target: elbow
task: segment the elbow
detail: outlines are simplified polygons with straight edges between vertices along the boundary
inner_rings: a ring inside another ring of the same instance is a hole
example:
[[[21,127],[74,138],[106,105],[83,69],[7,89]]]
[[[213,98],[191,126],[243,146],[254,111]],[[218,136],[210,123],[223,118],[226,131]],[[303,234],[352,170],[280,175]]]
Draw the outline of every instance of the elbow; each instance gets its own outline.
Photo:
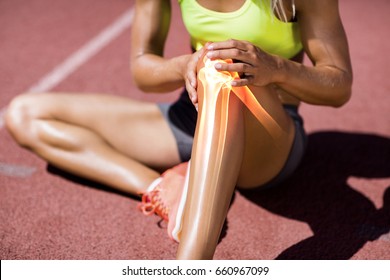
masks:
[[[147,94],[150,93],[165,93],[173,91],[183,86],[183,85],[182,81],[178,80],[179,81],[164,81],[164,80],[157,77],[152,73],[148,74],[143,73],[139,71],[140,72],[133,72],[132,77],[134,83],[138,89]]]
[[[145,69],[143,63],[139,62],[139,59],[137,59],[130,62],[130,70],[131,78],[136,87],[140,90],[145,93],[150,93],[154,90],[151,86],[150,80],[150,74],[147,73],[149,69]]]
[[[157,78],[156,78],[154,73],[151,73],[141,67],[133,67],[131,70],[131,75],[133,82],[137,88],[141,90],[142,92],[147,94],[152,93],[159,93],[168,92],[165,88],[163,83]]]
[[[136,78],[136,77],[133,76],[133,81],[137,88],[140,90],[144,93],[151,93],[152,91],[151,87],[149,86],[141,80]]]
[[[353,83],[352,75],[345,74],[343,78],[342,82],[339,89],[335,99],[331,105],[336,108],[339,108],[345,105],[350,100],[352,93],[352,81]]]
[[[137,71],[131,71],[132,75],[131,77],[132,77],[133,82],[138,89],[145,93],[150,93],[155,92],[154,87],[150,85],[147,80],[147,76],[143,75],[145,74],[140,73]]]
[[[147,94],[164,93],[168,91],[163,88],[164,87],[159,87],[155,85],[142,81],[135,79],[134,78],[134,82],[137,88],[141,90],[143,93]]]
[[[339,93],[337,98],[332,102],[331,106],[337,108],[339,108],[345,105],[350,100],[351,96],[351,88],[343,90]]]

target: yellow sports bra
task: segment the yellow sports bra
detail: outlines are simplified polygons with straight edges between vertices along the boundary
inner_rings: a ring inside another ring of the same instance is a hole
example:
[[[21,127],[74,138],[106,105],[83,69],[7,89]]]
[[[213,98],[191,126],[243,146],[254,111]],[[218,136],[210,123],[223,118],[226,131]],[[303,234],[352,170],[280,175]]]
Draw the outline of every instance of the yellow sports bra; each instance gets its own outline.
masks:
[[[244,40],[251,42],[266,52],[288,58],[295,56],[302,48],[297,23],[288,23],[280,21],[273,13],[270,2],[272,0],[246,0],[242,7],[235,11],[226,13],[218,12],[208,9],[202,6],[195,0],[178,0],[180,4],[184,24],[191,37],[191,45],[197,50],[201,48],[206,42],[213,42],[231,39]]]

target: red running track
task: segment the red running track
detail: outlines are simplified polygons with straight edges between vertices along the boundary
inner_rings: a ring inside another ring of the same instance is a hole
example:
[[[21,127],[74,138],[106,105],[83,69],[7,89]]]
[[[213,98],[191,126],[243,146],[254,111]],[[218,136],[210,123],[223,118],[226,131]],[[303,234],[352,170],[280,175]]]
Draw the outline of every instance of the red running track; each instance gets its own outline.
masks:
[[[388,34],[390,2],[386,0],[367,1],[361,0],[340,0],[340,8],[349,40],[355,76],[352,99],[344,108],[336,109],[303,105],[301,110],[309,136],[308,152],[301,166],[294,176],[277,189],[265,191],[236,192],[215,257],[221,259],[390,259],[390,93],[390,82],[388,76],[390,41]],[[167,238],[164,228],[157,227],[158,217],[146,218],[136,210],[137,200],[108,190],[104,187],[72,177],[50,167],[40,159],[16,145],[5,130],[0,128],[0,259],[174,259],[177,245]],[[130,9],[135,1],[109,0],[52,1],[46,0],[23,1],[19,0],[2,0],[0,4],[0,111],[4,111],[11,98],[26,91],[76,53]],[[117,37],[113,37],[89,59],[62,77],[51,91],[97,92],[128,96],[145,100],[170,101],[175,99],[177,92],[170,95],[143,95],[134,85],[130,78],[128,61],[129,53],[130,30],[127,26]],[[174,2],[174,17],[167,54],[172,55],[189,52],[189,42]]]

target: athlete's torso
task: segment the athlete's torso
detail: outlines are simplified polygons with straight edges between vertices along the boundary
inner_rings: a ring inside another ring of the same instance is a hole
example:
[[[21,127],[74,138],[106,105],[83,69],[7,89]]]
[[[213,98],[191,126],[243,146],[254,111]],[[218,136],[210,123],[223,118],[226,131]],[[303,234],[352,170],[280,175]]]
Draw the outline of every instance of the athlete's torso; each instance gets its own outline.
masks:
[[[271,9],[270,0],[265,0],[225,1],[227,8],[225,8],[223,1],[178,0],[180,4],[184,23],[191,37],[192,45],[195,49],[200,49],[207,41],[221,41],[233,38],[233,39],[249,41],[266,52],[288,58],[292,58],[302,50],[297,23],[283,22],[274,15]],[[230,12],[220,12],[222,11],[228,10]]]

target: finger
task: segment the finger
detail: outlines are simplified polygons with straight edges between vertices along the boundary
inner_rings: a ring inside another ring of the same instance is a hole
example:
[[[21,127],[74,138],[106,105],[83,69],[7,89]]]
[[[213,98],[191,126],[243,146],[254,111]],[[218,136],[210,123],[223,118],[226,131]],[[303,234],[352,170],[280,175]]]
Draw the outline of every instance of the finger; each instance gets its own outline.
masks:
[[[229,49],[234,48],[239,49],[244,51],[248,49],[247,48],[248,43],[245,41],[231,39],[229,40],[219,42],[215,42],[208,44],[206,48],[210,51],[215,50]]]
[[[193,56],[192,60],[189,62],[187,70],[186,79],[190,83],[192,87],[196,88],[197,86],[197,77],[196,68],[199,58],[198,58],[195,56]]]
[[[252,65],[253,61],[253,57],[249,52],[237,49],[223,49],[225,50],[220,50],[210,51],[206,54],[207,58],[212,59],[210,60],[220,59],[224,60],[229,59],[237,60],[244,63]]]
[[[186,82],[186,89],[188,93],[190,99],[193,104],[196,104],[198,101],[196,88],[195,90],[194,86],[193,88],[189,82]]]
[[[206,42],[204,46],[199,50],[201,55],[206,51],[207,51],[212,43],[210,42]]]
[[[195,93],[196,91],[191,85],[189,82],[186,82],[186,88],[188,95],[191,100],[195,99],[196,97]]]
[[[195,106],[198,102],[198,99],[195,91],[195,94],[194,92],[187,89],[189,96],[189,97],[191,101],[191,104],[192,102]]]
[[[187,73],[187,80],[190,86],[195,89],[197,88],[197,80],[196,73],[193,71]]]
[[[231,86],[236,87],[247,86],[252,84],[253,82],[253,76],[245,76],[245,77],[240,79],[236,79],[232,81],[231,82]]]
[[[254,68],[253,66],[246,63],[216,63],[215,65],[215,69],[219,71],[225,71],[232,72],[245,73],[248,75],[252,75],[254,72]]]
[[[192,94],[191,102],[195,105],[197,105],[198,101],[198,99],[196,91],[194,91],[196,92]]]

